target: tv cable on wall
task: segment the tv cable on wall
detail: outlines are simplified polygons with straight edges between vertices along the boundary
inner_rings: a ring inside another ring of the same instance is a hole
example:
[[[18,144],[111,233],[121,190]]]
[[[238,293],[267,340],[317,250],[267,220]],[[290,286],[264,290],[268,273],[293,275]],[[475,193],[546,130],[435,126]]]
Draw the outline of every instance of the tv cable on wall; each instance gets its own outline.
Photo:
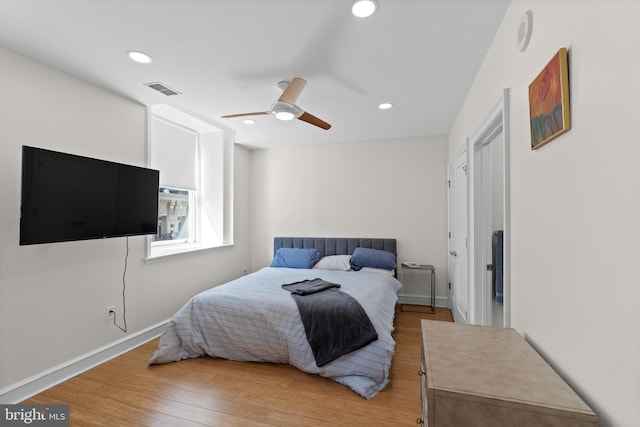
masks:
[[[129,251],[129,236],[126,236],[126,252],[124,262],[124,268],[122,278],[122,292],[123,314],[123,326],[120,326],[117,322],[117,313],[113,309],[113,324],[118,328],[124,333],[128,332],[127,331],[126,312],[126,276],[128,259]]]

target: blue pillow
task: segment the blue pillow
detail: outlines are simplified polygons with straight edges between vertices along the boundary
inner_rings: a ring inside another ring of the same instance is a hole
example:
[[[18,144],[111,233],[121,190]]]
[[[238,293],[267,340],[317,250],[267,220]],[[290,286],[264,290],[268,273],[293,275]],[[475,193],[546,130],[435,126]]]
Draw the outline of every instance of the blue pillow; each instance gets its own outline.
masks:
[[[356,247],[350,261],[353,270],[358,271],[365,267],[379,268],[383,269],[392,270],[397,267],[396,260],[396,256],[394,253],[382,250],[359,247]]]
[[[321,256],[318,250],[310,248],[309,249],[293,248],[279,248],[276,253],[270,267],[277,267],[296,268],[309,269],[320,260]]]

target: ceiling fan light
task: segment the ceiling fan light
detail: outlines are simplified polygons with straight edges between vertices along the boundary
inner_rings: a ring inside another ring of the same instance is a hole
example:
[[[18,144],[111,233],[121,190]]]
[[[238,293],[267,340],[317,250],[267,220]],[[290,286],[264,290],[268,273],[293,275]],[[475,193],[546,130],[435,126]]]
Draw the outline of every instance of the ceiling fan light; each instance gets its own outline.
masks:
[[[282,101],[277,101],[272,107],[271,111],[277,119],[285,121],[289,121],[299,117],[303,112],[300,108],[292,104],[287,103]]]
[[[377,2],[374,0],[359,0],[354,2],[352,8],[352,12],[354,16],[362,18],[371,16],[377,9]]]
[[[288,111],[279,111],[274,113],[277,119],[285,121],[293,120],[295,117],[296,116],[292,113]]]

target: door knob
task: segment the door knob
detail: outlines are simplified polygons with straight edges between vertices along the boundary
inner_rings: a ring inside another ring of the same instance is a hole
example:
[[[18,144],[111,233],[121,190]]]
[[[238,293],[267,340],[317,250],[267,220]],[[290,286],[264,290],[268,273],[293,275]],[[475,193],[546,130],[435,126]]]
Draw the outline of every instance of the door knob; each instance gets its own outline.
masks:
[[[453,257],[457,257],[457,252],[455,251],[450,251],[450,255],[455,256]]]

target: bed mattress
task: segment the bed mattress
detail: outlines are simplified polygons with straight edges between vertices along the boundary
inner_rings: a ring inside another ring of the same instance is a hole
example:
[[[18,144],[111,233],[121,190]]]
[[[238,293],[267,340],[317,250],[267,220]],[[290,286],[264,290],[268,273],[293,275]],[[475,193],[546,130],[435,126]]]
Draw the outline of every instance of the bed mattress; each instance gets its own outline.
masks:
[[[233,360],[290,364],[303,371],[329,378],[347,386],[365,398],[371,398],[386,386],[395,345],[392,335],[397,292],[402,285],[392,275],[365,271],[345,271],[266,267],[256,272],[207,290],[195,296],[176,313],[169,323],[149,364],[159,364],[204,356],[217,357]],[[378,334],[378,339],[359,349],[344,355],[320,367],[317,366],[295,303],[290,293],[282,288],[283,284],[317,278],[340,284],[340,289],[356,299],[369,317]]]

